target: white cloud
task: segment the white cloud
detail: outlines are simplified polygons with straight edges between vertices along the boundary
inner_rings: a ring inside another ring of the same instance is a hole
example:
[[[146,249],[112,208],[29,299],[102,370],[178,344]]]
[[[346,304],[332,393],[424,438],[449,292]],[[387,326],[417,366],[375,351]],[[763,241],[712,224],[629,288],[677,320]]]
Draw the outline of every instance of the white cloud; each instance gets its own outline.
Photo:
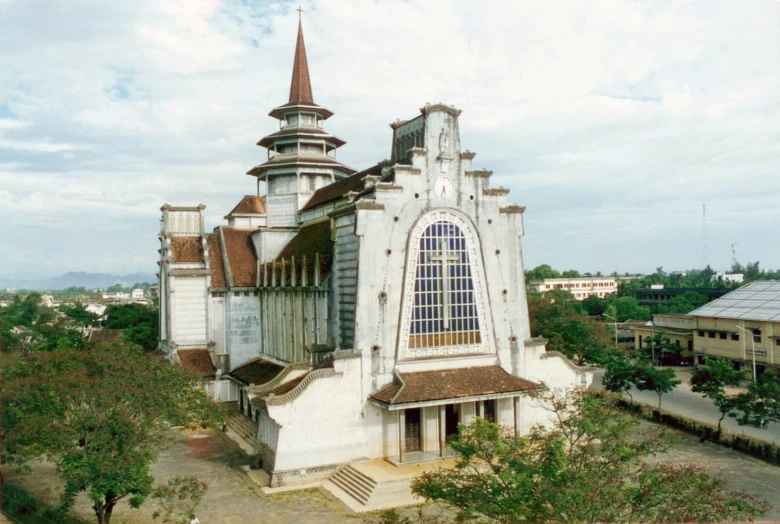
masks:
[[[527,206],[525,251],[529,265],[542,262],[588,270],[641,270],[702,265],[700,207],[705,200],[724,217],[710,232],[710,245],[727,245],[740,238],[745,255],[766,260],[780,256],[780,249],[760,239],[780,217],[768,196],[780,191],[776,168],[780,161],[779,32],[780,3],[507,2],[330,0],[304,3],[304,25],[315,100],[336,112],[327,129],[348,141],[338,158],[359,169],[388,156],[391,120],[413,116],[425,102],[444,101],[465,110],[460,120],[464,147],[478,152],[477,163],[495,171],[494,182],[512,188],[512,198]],[[156,220],[161,203],[206,203],[212,224],[255,184],[244,172],[264,159],[264,151],[253,144],[277,126],[266,112],[287,100],[297,16],[290,2],[257,3],[240,0],[140,0],[132,2],[5,0],[0,25],[0,217],[23,248],[13,252],[0,247],[2,267],[51,269],[40,256],[13,256],[48,251],[52,227],[73,239],[58,258],[72,263],[65,269],[108,270],[116,263],[147,271],[154,267]],[[110,261],[103,254],[121,246],[135,255]],[[728,255],[711,262],[727,266]]]

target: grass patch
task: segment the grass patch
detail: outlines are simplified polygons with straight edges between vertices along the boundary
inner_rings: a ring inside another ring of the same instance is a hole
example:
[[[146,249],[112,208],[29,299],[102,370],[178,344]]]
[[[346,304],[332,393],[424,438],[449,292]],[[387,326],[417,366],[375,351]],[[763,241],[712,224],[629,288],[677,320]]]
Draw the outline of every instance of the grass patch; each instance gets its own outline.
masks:
[[[14,521],[24,524],[84,524],[83,521],[50,506],[35,497],[28,492],[11,484],[5,483],[3,487],[2,498],[2,511]]]

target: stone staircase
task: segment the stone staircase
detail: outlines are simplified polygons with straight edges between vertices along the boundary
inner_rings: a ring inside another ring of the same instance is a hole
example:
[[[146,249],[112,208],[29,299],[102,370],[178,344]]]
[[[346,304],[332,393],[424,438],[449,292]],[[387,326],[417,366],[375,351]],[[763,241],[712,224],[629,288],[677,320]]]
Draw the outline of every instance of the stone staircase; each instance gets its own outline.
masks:
[[[330,481],[364,506],[368,506],[377,483],[372,479],[358,471],[350,465],[346,465],[330,478]]]
[[[250,449],[253,449],[256,438],[257,430],[256,422],[237,411],[231,411],[228,415],[228,427],[233,432],[247,444]]]

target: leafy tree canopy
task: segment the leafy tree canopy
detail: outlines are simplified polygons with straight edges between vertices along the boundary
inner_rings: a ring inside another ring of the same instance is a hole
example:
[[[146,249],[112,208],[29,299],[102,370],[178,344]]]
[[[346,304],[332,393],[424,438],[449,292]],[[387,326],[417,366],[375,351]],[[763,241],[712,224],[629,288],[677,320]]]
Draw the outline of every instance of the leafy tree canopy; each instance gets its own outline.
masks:
[[[453,441],[453,449],[459,453],[455,469],[440,469],[425,473],[412,481],[412,492],[428,500],[445,502],[458,508],[462,519],[484,516],[506,524],[534,522],[666,522],[721,521],[735,519],[751,519],[767,512],[770,505],[742,492],[728,491],[723,479],[711,476],[697,465],[649,465],[642,459],[666,448],[663,439],[637,431],[638,420],[621,412],[611,397],[578,391],[567,397],[554,395],[545,399],[554,419],[552,427],[535,426],[527,436],[515,437],[512,432],[480,419],[461,430],[460,436]]]
[[[733,412],[735,407],[734,399],[725,393],[725,387],[737,387],[745,377],[745,373],[734,369],[731,360],[719,358],[708,358],[704,364],[694,367],[690,381],[692,392],[702,393],[704,397],[711,399],[721,412],[721,416],[718,422],[718,435],[721,431],[721,424],[725,416]]]
[[[196,423],[213,424],[222,418],[216,406],[206,398],[199,377],[159,359],[154,358],[132,345],[121,342],[82,349],[65,349],[55,352],[0,355],[0,411],[3,415],[0,428],[0,462],[22,464],[31,459],[45,457],[55,464],[64,486],[61,498],[61,508],[70,508],[79,492],[87,492],[99,523],[109,523],[117,501],[127,497],[134,508],[140,506],[152,490],[153,478],[149,467],[168,440],[166,432],[170,427]]]
[[[119,329],[124,330],[124,337],[129,341],[139,345],[150,352],[158,348],[159,334],[159,309],[141,304],[132,303],[121,305],[109,305],[105,312],[106,319],[103,324],[106,329]]]
[[[530,281],[533,280],[541,280],[549,278],[556,278],[560,277],[560,273],[552,268],[547,264],[543,264],[536,267],[531,270],[526,272],[526,280]]]
[[[752,425],[758,427],[766,427],[771,422],[780,423],[780,369],[770,368],[758,376],[756,381],[749,384],[747,392],[739,394],[734,401],[734,410],[739,414],[735,417],[740,425]]]

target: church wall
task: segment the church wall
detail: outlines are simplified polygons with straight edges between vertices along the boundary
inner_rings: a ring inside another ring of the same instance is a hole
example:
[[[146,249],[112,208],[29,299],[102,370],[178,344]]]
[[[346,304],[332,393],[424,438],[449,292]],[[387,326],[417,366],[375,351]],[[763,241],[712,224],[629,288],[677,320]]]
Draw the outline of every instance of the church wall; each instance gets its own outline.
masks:
[[[252,292],[232,292],[227,295],[227,352],[230,356],[230,367],[234,369],[255,358],[260,354],[260,310],[258,297]]]
[[[225,308],[226,300],[223,296],[214,297],[212,293],[211,306],[211,321],[210,325],[211,333],[209,339],[215,343],[215,354],[221,354],[226,353],[225,320]],[[225,293],[217,293],[222,295]]]
[[[284,362],[308,361],[311,357],[305,350],[315,344],[327,344],[328,316],[327,312],[329,293],[324,289],[302,288],[263,288],[260,293],[261,322],[266,327],[262,331],[262,353]]]
[[[268,414],[280,428],[275,463],[275,472],[293,479],[296,475],[295,470],[338,464],[370,457],[369,436],[366,421],[365,402],[360,379],[361,369],[359,357],[335,360],[336,373],[342,374],[313,380],[296,399],[281,405],[268,405]],[[376,442],[380,442],[380,417],[375,417]]]
[[[170,277],[171,327],[171,341],[181,346],[190,346],[199,345],[204,347],[207,341],[206,322],[207,309],[206,304],[207,283],[205,277]]]
[[[423,418],[424,422],[423,431],[423,451],[438,453],[439,449],[439,436],[438,431],[439,421],[439,406],[431,406],[423,408]]]
[[[398,412],[394,411],[382,410],[382,422],[383,426],[382,437],[383,448],[382,449],[382,457],[391,457],[399,455],[399,445]]]
[[[509,427],[514,427],[514,406],[515,398],[502,398],[498,400],[498,417],[497,422],[500,426]]]

